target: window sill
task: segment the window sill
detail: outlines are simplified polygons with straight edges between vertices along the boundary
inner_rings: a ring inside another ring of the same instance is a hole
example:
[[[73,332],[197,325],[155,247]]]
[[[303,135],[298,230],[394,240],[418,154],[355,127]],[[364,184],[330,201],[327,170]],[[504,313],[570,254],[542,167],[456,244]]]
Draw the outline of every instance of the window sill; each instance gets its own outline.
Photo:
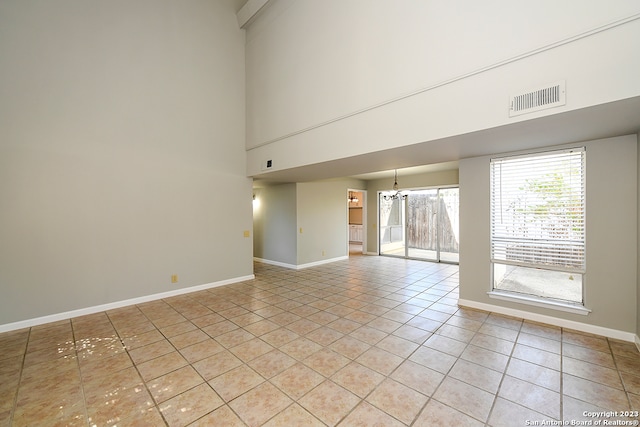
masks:
[[[491,291],[487,293],[491,298],[514,302],[524,304],[555,310],[567,312],[575,314],[588,315],[592,310],[580,305],[534,297],[535,296],[519,295],[514,293],[495,291]]]

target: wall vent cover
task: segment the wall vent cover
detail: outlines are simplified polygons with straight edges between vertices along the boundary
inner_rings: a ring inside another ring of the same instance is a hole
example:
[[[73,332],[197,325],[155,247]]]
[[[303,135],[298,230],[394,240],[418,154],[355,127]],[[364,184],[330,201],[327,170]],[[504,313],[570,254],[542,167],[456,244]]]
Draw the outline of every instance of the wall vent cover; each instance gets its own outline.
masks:
[[[509,113],[510,117],[542,110],[559,106],[565,105],[566,99],[565,80],[549,85],[547,85],[530,90],[526,92],[515,95],[511,97]]]

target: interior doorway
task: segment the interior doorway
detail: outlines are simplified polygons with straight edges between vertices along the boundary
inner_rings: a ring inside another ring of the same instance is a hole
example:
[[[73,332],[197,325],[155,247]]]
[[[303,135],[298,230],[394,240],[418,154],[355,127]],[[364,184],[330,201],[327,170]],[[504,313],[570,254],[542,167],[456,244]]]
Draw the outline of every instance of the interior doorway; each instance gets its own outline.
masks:
[[[363,255],[366,251],[366,190],[348,189],[347,194],[348,232],[348,252],[349,256]]]
[[[384,255],[440,262],[459,263],[459,188],[433,188],[428,189],[403,191],[398,197],[389,197],[391,193],[379,192],[379,241],[380,255]]]

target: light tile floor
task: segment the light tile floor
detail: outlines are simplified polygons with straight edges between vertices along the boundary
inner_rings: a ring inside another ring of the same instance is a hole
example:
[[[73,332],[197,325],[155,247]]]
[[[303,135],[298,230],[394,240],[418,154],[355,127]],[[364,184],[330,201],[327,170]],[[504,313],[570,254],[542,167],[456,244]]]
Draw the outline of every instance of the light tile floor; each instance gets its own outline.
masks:
[[[381,257],[360,256],[298,272],[258,263],[254,280],[16,331],[0,334],[0,426],[112,425],[133,426],[374,426],[506,426],[549,425],[552,420],[587,421],[639,420],[637,416],[624,417],[621,411],[640,410],[640,355],[633,344],[489,313],[458,307],[458,266]],[[618,411],[618,416],[590,418],[584,412]]]

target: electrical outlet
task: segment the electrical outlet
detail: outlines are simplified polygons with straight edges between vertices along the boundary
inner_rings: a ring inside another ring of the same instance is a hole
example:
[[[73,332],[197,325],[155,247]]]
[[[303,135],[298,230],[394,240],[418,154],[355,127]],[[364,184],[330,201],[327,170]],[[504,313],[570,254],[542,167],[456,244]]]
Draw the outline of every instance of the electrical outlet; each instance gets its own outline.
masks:
[[[177,283],[178,281],[178,275],[176,274],[172,275],[171,276],[171,283]]]
[[[249,230],[245,230],[244,233],[244,237],[250,237],[250,232]]]
[[[302,234],[303,233],[303,229],[301,226],[299,229],[299,233]]]
[[[323,258],[325,256],[325,252],[323,249],[322,254]]]

